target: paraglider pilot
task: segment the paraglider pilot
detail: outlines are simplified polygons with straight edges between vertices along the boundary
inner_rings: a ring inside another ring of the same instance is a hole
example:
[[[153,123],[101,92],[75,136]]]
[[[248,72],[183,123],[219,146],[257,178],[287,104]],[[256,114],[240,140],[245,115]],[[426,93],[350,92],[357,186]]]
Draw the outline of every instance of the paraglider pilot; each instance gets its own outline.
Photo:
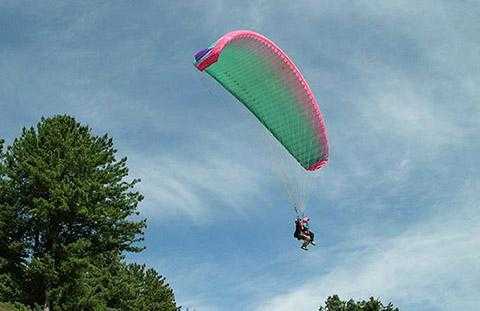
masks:
[[[300,218],[298,217],[295,221],[295,228],[294,237],[298,239],[299,240],[303,240],[304,242],[301,247],[304,250],[308,250],[307,246],[310,244],[315,245],[314,238],[314,233],[310,230],[308,226],[309,224],[309,218],[307,217]]]

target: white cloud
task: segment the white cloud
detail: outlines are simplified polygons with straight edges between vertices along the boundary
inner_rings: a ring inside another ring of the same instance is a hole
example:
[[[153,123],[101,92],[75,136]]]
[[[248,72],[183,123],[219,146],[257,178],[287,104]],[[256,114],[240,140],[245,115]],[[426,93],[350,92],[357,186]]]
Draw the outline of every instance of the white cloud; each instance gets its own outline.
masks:
[[[421,94],[417,86],[412,84],[416,81],[412,81],[407,77],[403,77],[393,72],[386,72],[383,76],[388,77],[387,81],[376,81],[370,82],[370,94],[366,97],[361,99],[359,104],[367,108],[364,112],[364,114],[369,122],[370,127],[385,134],[394,135],[403,139],[409,138],[424,146],[428,145],[429,150],[434,146],[441,146],[446,144],[455,143],[462,135],[462,131],[450,120],[446,117],[445,112],[441,112],[436,109],[432,98]]]
[[[146,212],[151,215],[160,214],[174,214],[178,215],[185,214],[195,220],[205,219],[209,213],[213,212],[216,208],[223,207],[232,209],[240,214],[248,201],[260,194],[261,183],[259,174],[246,166],[236,163],[231,163],[227,159],[211,158],[206,161],[194,160],[190,162],[175,159],[159,158],[147,162],[151,165],[135,172],[142,177],[143,184],[139,188],[150,202],[150,209]]]
[[[131,152],[129,164],[132,168],[132,175],[143,179],[138,189],[145,195],[144,210],[147,215],[178,216],[183,215],[189,217],[196,223],[208,222],[211,216],[227,212],[246,216],[249,208],[263,201],[263,194],[269,185],[269,173],[261,167],[265,160],[261,152],[254,153],[255,143],[248,140],[232,139],[232,132],[236,131],[237,126],[233,125],[230,129],[223,128],[222,135],[216,133],[214,128],[210,131],[196,130],[198,140],[186,148],[178,144],[177,154],[164,153],[149,157]]]

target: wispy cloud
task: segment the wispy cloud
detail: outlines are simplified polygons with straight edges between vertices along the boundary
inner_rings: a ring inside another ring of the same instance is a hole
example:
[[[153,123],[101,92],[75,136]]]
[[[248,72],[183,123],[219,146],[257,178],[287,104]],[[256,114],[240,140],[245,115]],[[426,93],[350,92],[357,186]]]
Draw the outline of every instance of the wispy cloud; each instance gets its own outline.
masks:
[[[169,154],[165,155],[155,154],[147,158],[141,155],[132,155],[132,173],[142,178],[142,183],[139,188],[146,196],[145,214],[151,216],[161,215],[167,217],[183,215],[188,216],[192,222],[201,223],[207,221],[215,214],[234,213],[240,216],[246,216],[250,209],[263,201],[262,196],[269,184],[270,176],[261,168],[262,158],[254,159],[252,153],[254,147],[252,142],[228,138],[229,133],[236,132],[234,124],[233,129],[224,128],[222,134],[198,131],[197,142],[192,144],[190,140],[186,142],[190,147],[178,145],[179,154]]]

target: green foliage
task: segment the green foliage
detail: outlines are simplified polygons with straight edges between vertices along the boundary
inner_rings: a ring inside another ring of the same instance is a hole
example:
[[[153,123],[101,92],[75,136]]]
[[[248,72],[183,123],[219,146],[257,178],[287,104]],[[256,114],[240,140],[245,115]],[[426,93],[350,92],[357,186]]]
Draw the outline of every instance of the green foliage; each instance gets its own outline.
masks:
[[[150,311],[159,310],[171,311],[180,310],[176,306],[173,292],[166,280],[153,269],[147,269],[144,265],[131,264],[127,265],[120,265],[116,267],[112,273],[116,274],[108,286],[110,290],[109,303],[109,307],[119,310],[131,311],[140,310]]]
[[[385,307],[379,300],[372,297],[367,301],[364,300],[355,302],[352,298],[348,301],[342,301],[336,294],[327,298],[325,305],[320,307],[318,311],[399,311],[399,309],[395,307],[390,303]]]
[[[125,265],[121,259],[123,252],[139,252],[144,249],[138,243],[143,240],[145,220],[134,220],[138,213],[138,204],[144,197],[133,189],[139,180],[127,181],[128,171],[125,158],[116,160],[112,139],[106,135],[99,137],[93,135],[87,126],[83,126],[68,116],[56,116],[40,120],[36,128],[23,129],[22,134],[5,150],[0,139],[0,300],[11,301],[21,301],[29,305],[50,306],[51,310],[106,310],[111,307],[130,310],[156,310],[157,305],[167,310],[176,310],[173,293],[162,277],[142,266]],[[122,289],[122,296],[117,292]]]
[[[144,265],[132,264],[126,264],[121,257],[111,254],[102,258],[98,257],[96,261],[86,265],[72,277],[72,280],[65,282],[65,286],[55,288],[51,290],[52,301],[51,299],[52,310],[99,310],[120,311],[129,310],[150,311],[159,310],[172,311],[180,310],[176,306],[174,294],[165,279],[152,269],[147,269]]]
[[[19,303],[0,303],[0,311],[31,311],[31,309]]]
[[[22,238],[26,228],[21,223],[18,218],[18,214],[12,204],[12,198],[7,195],[8,184],[8,180],[6,176],[6,168],[4,164],[5,154],[3,148],[4,141],[0,138],[0,301],[6,301],[7,299],[14,301],[20,298],[21,290],[19,285],[19,281],[22,277],[21,269],[26,255],[25,250],[25,244]]]

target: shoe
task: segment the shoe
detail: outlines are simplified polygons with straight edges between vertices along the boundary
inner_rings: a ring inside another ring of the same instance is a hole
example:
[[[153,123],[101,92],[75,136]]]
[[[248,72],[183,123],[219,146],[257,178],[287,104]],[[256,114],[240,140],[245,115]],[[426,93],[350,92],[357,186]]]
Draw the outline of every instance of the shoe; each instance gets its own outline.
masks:
[[[314,241],[311,241],[310,244],[314,246],[316,245]]]
[[[308,249],[309,248],[303,246],[300,248],[307,251]]]

